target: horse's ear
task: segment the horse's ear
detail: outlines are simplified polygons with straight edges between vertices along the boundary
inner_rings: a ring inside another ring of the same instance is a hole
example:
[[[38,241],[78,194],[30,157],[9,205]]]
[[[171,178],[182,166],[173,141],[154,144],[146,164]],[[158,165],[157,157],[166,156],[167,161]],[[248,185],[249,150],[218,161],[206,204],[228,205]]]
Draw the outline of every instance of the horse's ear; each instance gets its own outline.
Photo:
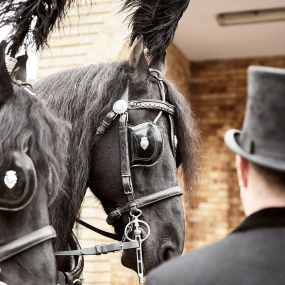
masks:
[[[151,65],[150,63],[150,68],[155,69],[160,71],[162,75],[165,75],[165,63],[166,53],[165,51],[163,55],[152,60]]]
[[[7,44],[4,40],[0,44],[0,106],[5,103],[5,102],[9,97],[13,95],[13,89],[10,76],[8,71],[7,68],[5,59],[6,55],[5,52]]]
[[[128,62],[129,72],[134,75],[139,75],[137,76],[136,77],[142,79],[140,80],[145,80],[147,76],[148,78],[149,73],[149,69],[147,61],[144,52],[144,47],[142,38],[140,38],[135,44],[133,48],[129,57]]]
[[[20,56],[17,58],[17,62],[12,74],[11,77],[16,80],[23,81],[21,82],[26,82],[27,73],[26,72],[26,65],[28,58],[27,54]]]

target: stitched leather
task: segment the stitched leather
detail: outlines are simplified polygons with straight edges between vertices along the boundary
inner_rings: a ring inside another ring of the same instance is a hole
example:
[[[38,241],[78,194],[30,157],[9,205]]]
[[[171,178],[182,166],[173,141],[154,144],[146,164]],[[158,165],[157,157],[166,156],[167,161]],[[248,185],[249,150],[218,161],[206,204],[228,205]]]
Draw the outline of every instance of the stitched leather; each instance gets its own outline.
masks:
[[[135,199],[133,203],[128,203],[121,207],[120,207],[109,213],[106,220],[109,225],[113,224],[122,214],[127,212],[130,211],[131,207],[137,206],[135,207],[140,208],[142,208],[161,201],[168,199],[173,197],[182,195],[182,193],[179,187],[178,186],[174,186],[154,193],[143,197],[138,199]]]
[[[56,233],[53,227],[49,225],[22,237],[5,245],[0,247],[0,262],[2,262],[24,251],[25,251],[34,246],[56,237]]]
[[[55,253],[56,256],[73,256],[92,255],[99,255],[106,254],[112,252],[116,252],[129,249],[134,249],[139,247],[139,245],[138,241],[133,241],[131,242],[120,242],[109,244],[105,244],[93,246],[93,247],[67,251],[60,251]]]
[[[169,113],[170,115],[174,115],[175,111],[175,107],[172,105],[166,102],[164,102],[160,100],[146,99],[142,99],[144,100],[135,100],[129,101],[129,108],[127,109],[146,109],[163,111]]]

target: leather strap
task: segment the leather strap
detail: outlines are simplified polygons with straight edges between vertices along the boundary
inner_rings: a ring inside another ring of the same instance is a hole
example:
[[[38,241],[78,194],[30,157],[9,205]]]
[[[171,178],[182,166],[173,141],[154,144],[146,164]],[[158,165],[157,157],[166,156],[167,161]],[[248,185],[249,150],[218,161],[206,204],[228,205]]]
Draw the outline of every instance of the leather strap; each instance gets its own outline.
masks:
[[[117,116],[117,114],[113,111],[112,111],[108,113],[103,121],[97,130],[96,135],[102,135],[104,134],[106,130],[111,124],[115,119]]]
[[[103,230],[91,225],[90,224],[85,222],[80,219],[78,219],[77,217],[76,222],[85,227],[101,235],[111,239],[118,240],[120,239],[118,237],[117,234],[111,233]]]
[[[56,237],[56,233],[53,227],[49,225],[33,232],[7,244],[1,247],[0,248],[0,262],[2,262],[14,256],[35,246],[48,240],[52,239]]]
[[[57,285],[68,285],[72,284],[81,285],[83,282],[82,274],[84,266],[84,257],[81,255],[77,256],[74,256],[70,257],[72,260],[72,267],[73,267],[70,272],[64,272],[58,271],[57,281]],[[71,238],[68,243],[70,249],[78,250],[81,249],[80,245],[77,238],[76,237],[72,231]]]
[[[146,99],[142,100],[135,100],[129,101],[129,105],[128,109],[130,110],[139,109],[146,109],[162,111],[169,113],[170,115],[174,115],[175,113],[175,107],[172,105],[164,101],[160,100],[149,99]]]
[[[132,184],[131,173],[129,155],[128,134],[128,115],[129,114],[125,113],[121,115],[120,114],[119,125],[120,149],[120,155],[121,171],[122,183],[124,191],[124,192],[127,196],[129,201],[133,201],[134,199],[133,185]]]
[[[135,249],[139,247],[139,245],[138,241],[133,241],[131,242],[119,242],[111,244],[105,245],[106,244],[98,245],[97,245],[93,247],[80,249],[76,250],[64,251],[55,252],[56,257],[57,256],[67,256],[88,255],[99,255],[106,254],[112,252],[116,252],[124,250],[133,249]]]
[[[183,194],[178,186],[174,186],[154,193],[134,200],[134,202],[125,204],[124,206],[120,207],[109,213],[106,220],[108,224],[112,224],[124,213],[129,212],[132,207],[141,208],[145,207],[164,200],[177,196],[181,196]]]

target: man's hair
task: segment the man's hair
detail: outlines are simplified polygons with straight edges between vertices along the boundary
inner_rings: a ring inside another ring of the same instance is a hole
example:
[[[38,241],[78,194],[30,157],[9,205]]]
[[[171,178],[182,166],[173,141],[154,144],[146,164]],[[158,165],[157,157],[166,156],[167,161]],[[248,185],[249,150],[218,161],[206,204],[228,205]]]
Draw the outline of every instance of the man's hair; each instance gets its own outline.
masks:
[[[251,163],[251,165],[256,172],[260,175],[266,180],[268,184],[279,188],[283,188],[285,193],[285,172],[278,171],[270,168],[253,163]]]

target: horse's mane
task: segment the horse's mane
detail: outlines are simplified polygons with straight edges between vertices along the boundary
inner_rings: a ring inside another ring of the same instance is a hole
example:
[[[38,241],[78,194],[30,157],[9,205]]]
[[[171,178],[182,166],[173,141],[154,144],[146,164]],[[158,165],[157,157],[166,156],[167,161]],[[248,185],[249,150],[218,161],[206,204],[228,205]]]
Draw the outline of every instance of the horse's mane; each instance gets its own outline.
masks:
[[[50,108],[55,111],[56,115],[61,115],[66,120],[71,122],[73,130],[70,137],[69,153],[73,155],[69,157],[68,166],[69,181],[67,182],[69,189],[68,197],[64,197],[55,201],[51,215],[52,223],[55,227],[59,238],[55,248],[63,246],[67,239],[79,210],[85,193],[89,172],[90,155],[95,131],[98,128],[105,116],[112,108],[113,103],[120,98],[124,91],[128,80],[128,76],[125,62],[114,63],[95,65],[91,65],[84,68],[70,70],[58,73],[48,77],[37,83],[36,90],[47,102]],[[197,133],[193,120],[191,111],[187,106],[183,98],[171,84],[167,82],[169,92],[170,102],[176,106],[178,113],[176,121],[179,139],[179,143],[185,175],[184,174],[185,187],[190,188],[196,167],[196,161]],[[67,211],[62,213],[63,209]]]
[[[49,195],[49,201],[51,204],[59,192],[63,192],[63,183],[62,179],[66,174],[66,157],[67,133],[67,124],[61,120],[54,117],[39,99],[24,92],[22,88],[14,86],[14,94],[0,107],[0,155],[12,150],[23,151],[29,155],[34,163],[37,174],[38,182],[38,187],[44,187]]]

